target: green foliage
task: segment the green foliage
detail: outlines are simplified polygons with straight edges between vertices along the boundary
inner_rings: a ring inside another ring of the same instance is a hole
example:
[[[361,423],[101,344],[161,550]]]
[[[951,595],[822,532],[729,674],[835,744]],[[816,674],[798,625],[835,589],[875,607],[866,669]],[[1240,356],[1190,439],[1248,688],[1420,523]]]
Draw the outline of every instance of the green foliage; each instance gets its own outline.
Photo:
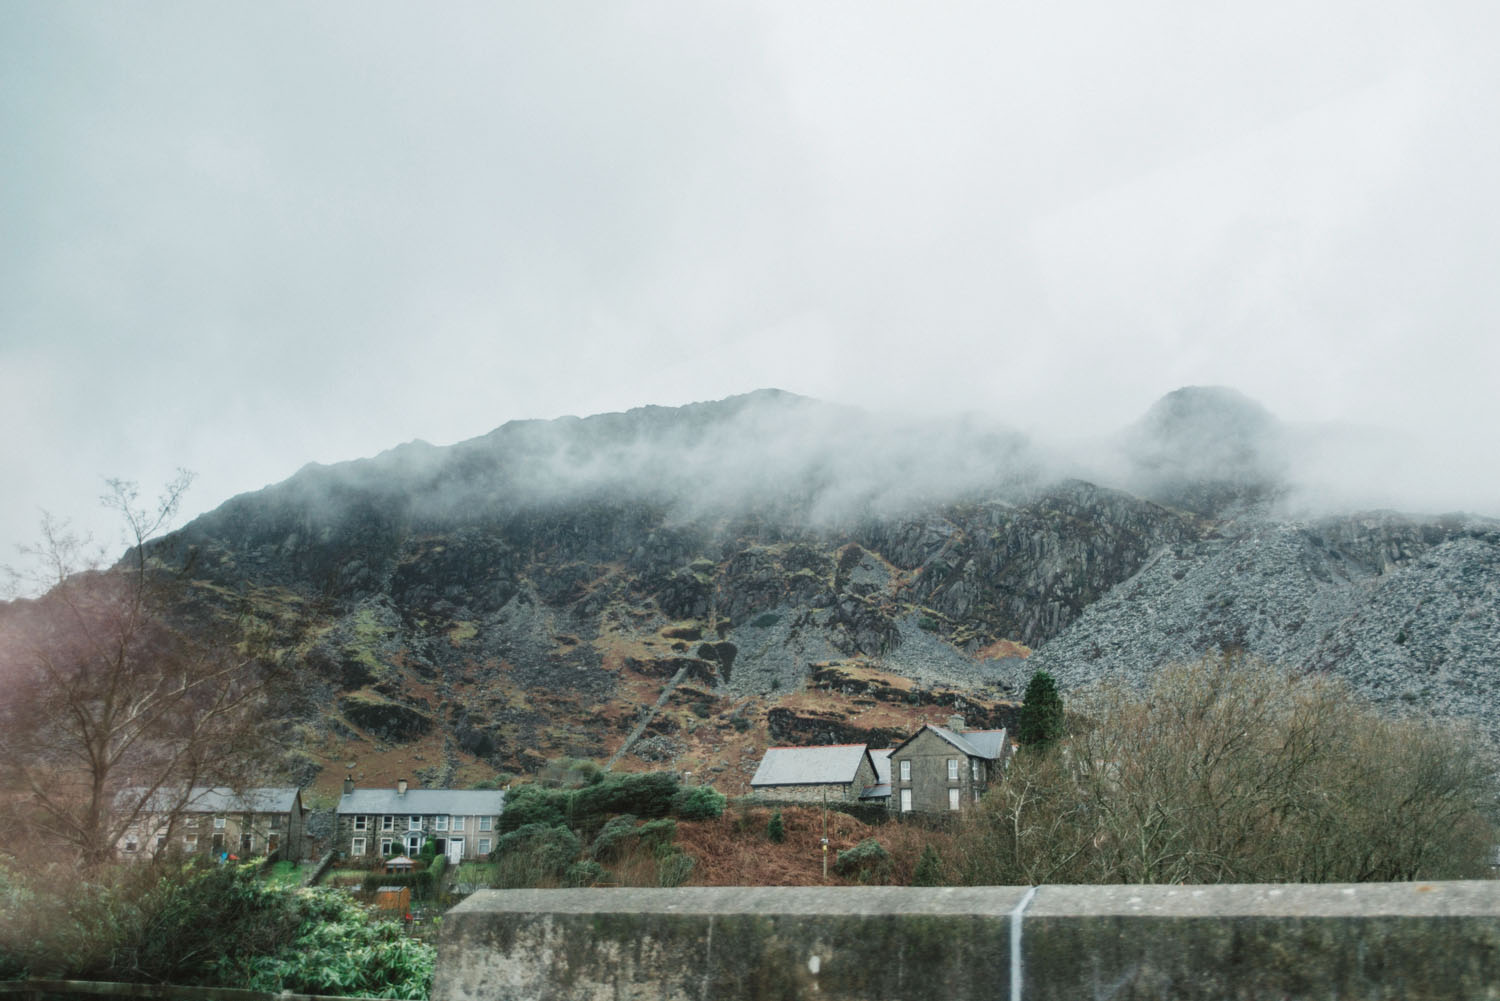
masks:
[[[686,820],[712,819],[721,816],[727,801],[726,797],[709,786],[681,787],[671,798],[671,813],[677,817]]]
[[[891,857],[884,847],[873,838],[866,838],[851,848],[837,854],[834,867],[835,871],[842,876],[855,878],[864,883],[873,883],[882,882],[889,876],[892,865]]]
[[[690,855],[677,850],[660,859],[657,874],[658,885],[662,887],[677,887],[686,882],[695,867],[695,859]]]
[[[736,715],[731,718],[731,724],[736,731],[742,733],[747,731],[751,725],[751,721],[746,717],[742,715]]]
[[[591,860],[584,860],[570,864],[564,875],[564,884],[569,887],[586,887],[595,885],[605,880],[609,874],[598,862]]]
[[[1017,739],[1023,746],[1044,747],[1054,743],[1063,736],[1063,704],[1054,679],[1047,671],[1037,670],[1028,683],[1017,726]]]
[[[419,859],[429,864],[437,857],[437,846],[436,839],[429,837],[423,843],[419,852]]]
[[[291,888],[259,880],[255,865],[231,866],[188,861],[174,866],[133,865],[100,871],[93,880],[81,880],[75,871],[52,872],[53,883],[35,874],[30,886],[0,872],[0,899],[8,918],[0,926],[0,975],[233,987],[272,992],[280,991],[418,999],[427,997],[436,951],[388,923],[372,922],[361,908],[337,890]]]
[[[913,874],[912,885],[917,886],[936,886],[943,885],[943,877],[940,856],[932,845],[925,845]]]
[[[586,828],[592,826],[609,814],[631,813],[641,817],[660,817],[668,815],[672,809],[673,797],[678,789],[678,776],[669,772],[647,772],[643,773],[610,773],[602,781],[577,791],[572,802],[572,817],[575,827]]]
[[[371,872],[364,877],[361,883],[361,890],[367,894],[374,893],[382,887],[406,887],[411,889],[414,898],[423,900],[432,898],[436,889],[435,877],[432,868],[407,872],[386,873],[382,872]]]
[[[768,824],[766,833],[768,838],[771,842],[779,844],[785,841],[786,834],[782,815],[780,811],[776,811],[772,815]]]
[[[767,612],[759,615],[750,622],[750,625],[757,628],[768,628],[777,624],[780,620],[780,616],[777,613]]]
[[[513,831],[525,826],[536,824],[555,826],[565,823],[571,811],[571,792],[564,790],[550,789],[537,785],[525,785],[507,795],[504,809],[498,821],[498,828],[501,833]]]
[[[534,886],[539,881],[560,880],[581,851],[581,843],[577,835],[565,827],[540,824],[528,824],[499,838],[491,857],[497,862],[497,885],[505,887]]]
[[[629,814],[623,814],[612,818],[604,824],[590,847],[590,854],[593,859],[609,861],[619,857],[626,847],[637,839],[636,828],[638,818]]]
[[[940,626],[937,620],[929,616],[924,615],[919,618],[917,624],[920,629],[930,632],[939,632]]]

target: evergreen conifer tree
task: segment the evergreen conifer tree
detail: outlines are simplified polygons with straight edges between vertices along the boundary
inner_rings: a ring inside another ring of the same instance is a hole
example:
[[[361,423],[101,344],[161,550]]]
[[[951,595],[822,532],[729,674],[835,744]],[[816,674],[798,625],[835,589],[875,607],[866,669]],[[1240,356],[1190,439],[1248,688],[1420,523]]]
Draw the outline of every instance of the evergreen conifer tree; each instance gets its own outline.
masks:
[[[913,874],[912,885],[917,886],[936,886],[943,885],[941,863],[939,855],[932,845],[928,844],[924,848]]]
[[[1017,739],[1024,746],[1044,746],[1052,744],[1063,735],[1063,705],[1055,681],[1050,674],[1043,670],[1037,670],[1029,681],[1020,713],[1017,729]]]
[[[767,830],[767,835],[770,841],[774,843],[782,843],[785,839],[785,831],[781,811],[776,811],[770,819]]]

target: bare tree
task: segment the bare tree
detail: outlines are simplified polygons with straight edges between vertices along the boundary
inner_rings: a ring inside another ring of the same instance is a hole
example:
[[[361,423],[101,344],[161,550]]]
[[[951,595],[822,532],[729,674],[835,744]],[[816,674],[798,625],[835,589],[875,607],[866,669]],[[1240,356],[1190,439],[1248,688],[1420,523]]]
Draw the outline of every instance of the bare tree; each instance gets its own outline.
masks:
[[[1050,751],[1021,749],[1004,781],[969,819],[963,838],[968,878],[982,882],[1163,882],[1354,881],[1483,876],[1497,835],[1496,768],[1484,743],[1450,724],[1386,718],[1357,700],[1344,685],[1328,677],[1298,675],[1249,659],[1228,655],[1162,669],[1143,690],[1110,683],[1081,695],[1068,739]]]
[[[236,628],[214,629],[200,622],[189,632],[171,621],[188,584],[151,558],[149,542],[169,525],[192,478],[182,472],[151,507],[140,506],[134,483],[111,480],[104,503],[119,514],[132,545],[124,559],[109,567],[86,555],[86,544],[50,519],[44,519],[41,544],[28,552],[50,587],[41,597],[13,602],[0,618],[0,757],[19,780],[22,796],[11,815],[32,846],[68,848],[84,865],[95,866],[114,858],[122,836],[149,813],[171,826],[194,784],[243,785],[243,777],[259,767],[263,728],[258,717],[267,676]],[[14,830],[5,851],[17,852]]]

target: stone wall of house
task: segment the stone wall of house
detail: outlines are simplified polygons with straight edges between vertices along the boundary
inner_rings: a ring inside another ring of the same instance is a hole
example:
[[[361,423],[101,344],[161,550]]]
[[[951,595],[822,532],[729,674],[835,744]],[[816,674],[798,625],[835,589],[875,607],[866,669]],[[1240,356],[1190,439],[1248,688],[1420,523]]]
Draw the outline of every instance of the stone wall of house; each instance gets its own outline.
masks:
[[[1500,975],[1500,897],[1492,881],[1339,885],[1147,886],[736,888],[529,890],[479,891],[444,916],[431,1001],[559,1001],[578,998],[629,998],[659,1001],[874,1001],[992,1001],[1004,998],[1057,1001],[1102,997],[1186,1001],[1217,999],[1420,999],[1493,997]]]
[[[931,731],[925,729],[891,755],[891,774],[892,794],[890,804],[893,810],[901,810],[903,788],[911,790],[912,810],[935,813],[950,811],[949,789],[959,789],[959,804],[961,809],[974,802],[976,793],[984,790],[986,769],[981,765],[981,782],[973,781],[970,757]],[[951,759],[958,761],[957,781],[949,780],[948,763]],[[910,780],[902,780],[901,761],[910,761]]]

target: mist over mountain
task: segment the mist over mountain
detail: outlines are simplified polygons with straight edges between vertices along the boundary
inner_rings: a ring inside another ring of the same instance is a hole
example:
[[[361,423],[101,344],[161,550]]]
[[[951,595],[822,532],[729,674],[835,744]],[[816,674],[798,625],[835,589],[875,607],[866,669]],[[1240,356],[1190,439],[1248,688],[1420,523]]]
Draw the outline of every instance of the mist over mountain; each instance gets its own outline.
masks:
[[[235,498],[154,545],[154,555],[188,569],[208,601],[250,610],[306,668],[314,690],[299,767],[310,776],[331,762],[422,759],[428,781],[453,781],[481,766],[530,771],[551,755],[676,762],[738,789],[766,742],[887,738],[954,710],[1004,726],[1031,670],[1045,665],[1071,687],[1227,648],[1308,670],[1335,672],[1395,712],[1434,711],[1494,729],[1489,693],[1500,676],[1500,524],[1475,516],[1324,513],[1294,519],[1288,506],[1311,497],[1296,477],[1319,434],[1288,426],[1232,389],[1191,387],[1169,394],[1102,448],[1065,454],[982,420],[911,422],[769,390],[691,406],[507,424],[484,436],[443,449],[416,441],[367,460],[305,468],[281,484]]]

